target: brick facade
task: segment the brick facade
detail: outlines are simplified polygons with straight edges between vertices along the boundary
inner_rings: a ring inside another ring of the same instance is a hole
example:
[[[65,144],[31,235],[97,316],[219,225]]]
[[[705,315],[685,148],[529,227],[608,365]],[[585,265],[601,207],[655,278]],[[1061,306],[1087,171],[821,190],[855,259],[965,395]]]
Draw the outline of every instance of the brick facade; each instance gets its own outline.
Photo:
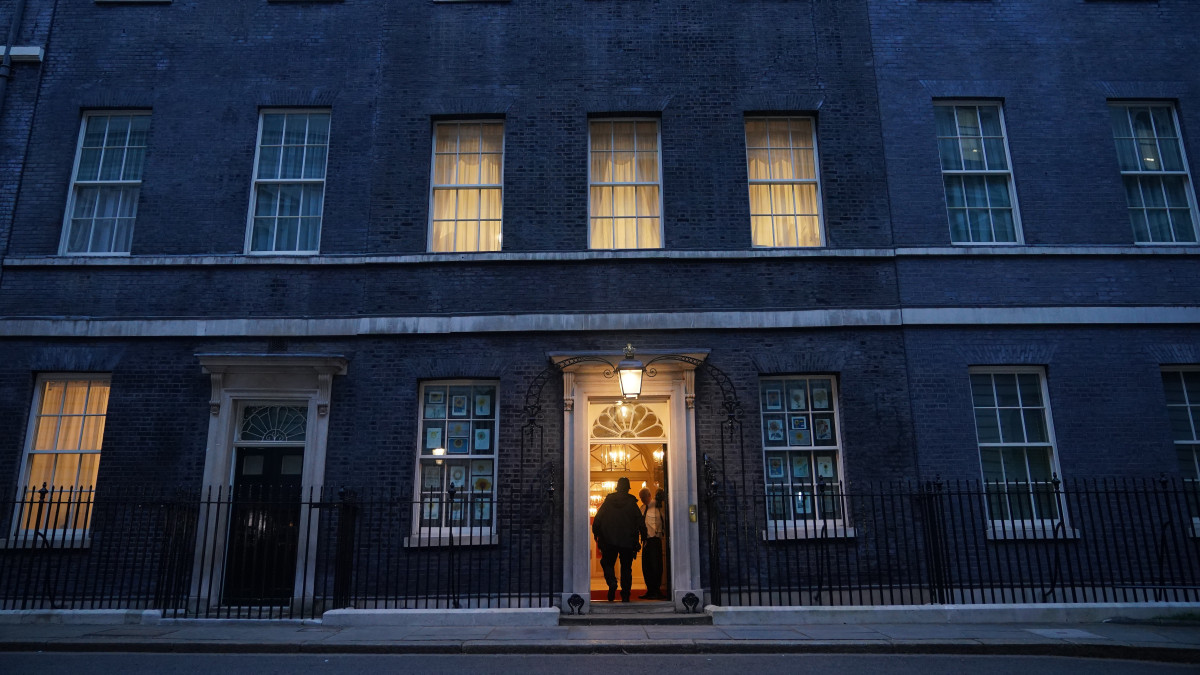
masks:
[[[1179,476],[1159,373],[1163,365],[1200,365],[1200,247],[1134,247],[1109,123],[1108,100],[1164,100],[1175,105],[1192,169],[1200,155],[1200,83],[1194,66],[1200,6],[1185,0],[1134,2],[1075,0],[748,0],[740,3],[594,0],[453,3],[352,0],[337,3],[189,0],[152,4],[30,1],[22,39],[46,46],[45,63],[18,66],[0,121],[0,490],[17,487],[35,379],[44,372],[104,372],[113,375],[99,484],[196,487],[204,478],[211,384],[196,354],[337,354],[349,359],[348,374],[333,378],[324,484],[414,491],[419,383],[438,378],[492,378],[500,383],[499,482],[528,482],[541,469],[505,461],[504,449],[520,446],[525,391],[553,353],[702,349],[736,387],[745,411],[745,454],[730,458],[724,484],[763,492],[758,377],[819,372],[837,377],[845,480],[855,482],[981,477],[967,368],[1025,365],[1044,367],[1063,476]],[[328,108],[332,121],[319,257],[244,256],[259,111],[276,108]],[[953,248],[950,241],[933,118],[934,101],[983,99],[1002,103],[1025,245]],[[151,126],[131,255],[94,258],[57,255],[82,112],[149,109]],[[600,116],[648,117],[661,121],[663,249],[637,252],[588,251],[588,120]],[[432,123],[461,117],[504,121],[503,250],[492,254],[428,254]],[[751,247],[744,120],[748,114],[812,115],[816,118],[824,248],[767,251]],[[697,456],[718,448],[722,413],[714,384],[697,375]],[[549,458],[562,448],[561,381],[546,389]],[[979,320],[981,309],[1011,310],[1001,322]],[[1116,317],[1149,316],[1141,326]]]

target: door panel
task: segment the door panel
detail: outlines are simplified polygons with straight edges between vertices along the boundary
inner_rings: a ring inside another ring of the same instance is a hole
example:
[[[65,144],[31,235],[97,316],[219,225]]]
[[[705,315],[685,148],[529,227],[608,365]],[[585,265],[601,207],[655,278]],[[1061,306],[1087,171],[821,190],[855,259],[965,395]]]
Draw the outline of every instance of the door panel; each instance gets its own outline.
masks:
[[[228,553],[226,562],[224,603],[237,605],[275,605],[285,603],[293,596],[299,530],[303,448],[255,447],[239,447],[235,459],[235,475],[230,515]]]

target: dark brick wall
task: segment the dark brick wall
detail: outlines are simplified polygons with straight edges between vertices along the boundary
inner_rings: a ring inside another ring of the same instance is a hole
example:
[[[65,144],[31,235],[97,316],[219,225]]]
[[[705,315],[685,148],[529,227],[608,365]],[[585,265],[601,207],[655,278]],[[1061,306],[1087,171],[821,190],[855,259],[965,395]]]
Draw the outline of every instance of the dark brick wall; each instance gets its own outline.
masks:
[[[1109,476],[1143,477],[1178,476],[1179,470],[1171,437],[1160,373],[1163,365],[1196,362],[1200,355],[1194,332],[1186,329],[1130,327],[1094,328],[1003,329],[982,327],[975,329],[909,329],[905,339],[912,392],[912,413],[920,455],[920,469],[926,478],[979,479],[980,469],[968,374],[970,366],[1038,366],[1044,368],[1050,398],[1049,403],[1062,475],[1069,478]]]
[[[0,113],[0,256],[6,252],[13,220],[14,208],[19,189],[22,165],[26,157],[43,66],[39,63],[16,61],[13,65]],[[27,5],[14,47],[45,46],[51,22],[53,3],[46,0],[31,0]],[[0,9],[0,43],[5,43],[14,17],[15,3],[8,3]]]
[[[869,0],[893,223],[898,245],[945,245],[950,243],[934,127],[933,100],[942,98],[1002,100],[1025,239],[1030,244],[1129,244],[1133,243],[1107,110],[1107,99],[1160,99],[1176,101],[1187,151],[1194,172],[1200,150],[1200,81],[1194,68],[1195,26],[1200,24],[1200,4],[1186,0],[1160,0],[1156,2],[1099,2],[1088,0],[1008,0],[982,1],[930,0]]]
[[[1195,256],[998,256],[962,258],[928,257],[899,259],[896,266],[903,306],[942,306],[963,307],[986,306],[1109,306],[1138,305],[1193,306],[1200,302],[1199,289],[1193,280],[1200,278],[1200,259]]]
[[[214,317],[412,315],[476,313],[674,311],[728,311],[895,307],[896,301],[895,266],[886,258],[822,259],[745,259],[739,260],[602,260],[563,262],[460,262],[399,265],[344,265],[317,267],[304,265],[148,267],[127,266],[7,267],[0,291],[0,314],[11,316]],[[690,279],[689,284],[675,283],[671,279]]]
[[[154,110],[133,253],[241,253],[244,241],[259,106],[329,106],[332,110],[331,145],[321,252],[418,252],[426,250],[432,119],[457,115],[503,115],[506,125],[504,232],[506,250],[581,250],[587,248],[587,121],[589,114],[646,114],[662,118],[664,244],[669,248],[749,248],[750,240],[742,116],[750,110],[818,114],[825,214],[829,243],[836,247],[889,245],[886,192],[879,160],[882,153],[865,5],[827,0],[674,3],[663,0],[644,2],[391,3],[364,0],[308,5],[180,0],[167,5],[97,6],[90,2],[61,4],[32,142],[39,150],[26,166],[14,254],[50,254],[56,252],[80,115],[87,108],[140,107]]]
[[[349,374],[334,377],[326,469],[326,484],[411,490],[416,436],[416,393],[421,380],[463,377],[496,379],[500,382],[502,480],[529,480],[548,458],[561,470],[561,379],[552,376],[543,393],[545,437],[544,458],[529,446],[522,465],[520,455],[524,399],[531,382],[546,366],[546,352],[605,350],[627,338],[645,350],[687,349],[700,344],[712,348],[709,362],[728,375],[744,407],[745,456],[730,446],[726,456],[730,484],[761,486],[762,474],[757,382],[759,376],[799,372],[828,373],[838,378],[847,477],[866,480],[912,477],[916,461],[910,422],[902,336],[894,329],[736,332],[545,334],[392,337],[333,341],[288,340],[287,347],[293,353],[338,353],[350,357]],[[51,372],[107,372],[113,375],[99,482],[116,487],[198,485],[201,479],[209,419],[209,378],[201,372],[196,352],[265,352],[264,340],[140,340],[6,342],[7,363],[0,373],[0,396],[5,414],[0,419],[0,446],[12,449],[0,458],[0,484],[15,485],[36,374]],[[722,413],[718,383],[703,372],[697,374],[698,452],[719,456]]]

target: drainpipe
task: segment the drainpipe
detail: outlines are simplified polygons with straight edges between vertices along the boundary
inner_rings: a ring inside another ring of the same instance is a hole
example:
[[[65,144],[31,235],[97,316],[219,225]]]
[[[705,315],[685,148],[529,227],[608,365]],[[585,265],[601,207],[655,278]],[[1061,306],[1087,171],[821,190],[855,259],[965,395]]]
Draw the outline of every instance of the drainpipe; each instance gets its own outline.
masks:
[[[27,0],[17,0],[7,39],[5,45],[3,57],[0,63],[0,113],[3,112],[8,82],[11,78],[12,69],[11,50],[17,40]]]

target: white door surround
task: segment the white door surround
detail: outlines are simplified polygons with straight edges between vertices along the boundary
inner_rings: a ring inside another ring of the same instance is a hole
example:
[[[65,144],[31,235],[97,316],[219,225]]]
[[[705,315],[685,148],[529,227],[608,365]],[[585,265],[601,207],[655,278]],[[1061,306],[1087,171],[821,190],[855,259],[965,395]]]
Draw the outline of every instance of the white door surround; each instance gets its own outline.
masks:
[[[346,374],[348,360],[342,355],[318,354],[197,354],[202,370],[211,376],[210,417],[202,487],[205,496],[213,500],[209,505],[201,507],[197,529],[197,553],[193,565],[192,602],[198,606],[215,603],[220,594],[224,571],[228,510],[219,508],[217,495],[227,495],[233,480],[238,412],[244,402],[255,401],[301,405],[308,410],[302,473],[302,494],[319,495],[324,482],[329,407],[333,376]],[[293,602],[306,606],[312,603],[315,556],[306,554],[316,541],[318,521],[308,515],[307,507],[302,507],[301,521],[310,525],[299,533],[297,564]]]
[[[670,524],[669,587],[677,611],[686,611],[681,599],[690,592],[703,601],[705,596],[701,586],[699,539],[699,525],[692,517],[699,507],[694,409],[694,365],[683,361],[664,360],[654,364],[655,376],[644,376],[642,397],[666,401],[669,414],[666,468],[668,489],[667,510]],[[567,599],[577,594],[586,601],[582,612],[590,611],[590,536],[588,502],[590,478],[590,436],[589,401],[610,402],[621,399],[616,377],[604,377],[604,364],[587,361],[564,368],[563,434],[563,455],[564,543],[562,608],[568,608]],[[708,350],[689,350],[685,352],[671,352],[699,360],[706,358]],[[640,351],[638,355],[644,362],[666,352]],[[593,354],[608,359],[614,363],[622,358],[620,352]],[[551,354],[554,363],[583,354]]]

